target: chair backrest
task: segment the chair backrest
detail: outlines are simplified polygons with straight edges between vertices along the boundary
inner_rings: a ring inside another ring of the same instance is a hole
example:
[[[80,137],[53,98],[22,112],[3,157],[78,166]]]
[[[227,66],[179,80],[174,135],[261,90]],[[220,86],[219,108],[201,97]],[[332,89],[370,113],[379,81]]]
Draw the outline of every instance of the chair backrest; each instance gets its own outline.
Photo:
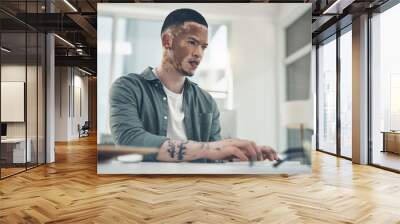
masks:
[[[89,121],[85,121],[84,126],[83,124],[82,128],[89,129],[90,126],[88,125],[90,124]]]

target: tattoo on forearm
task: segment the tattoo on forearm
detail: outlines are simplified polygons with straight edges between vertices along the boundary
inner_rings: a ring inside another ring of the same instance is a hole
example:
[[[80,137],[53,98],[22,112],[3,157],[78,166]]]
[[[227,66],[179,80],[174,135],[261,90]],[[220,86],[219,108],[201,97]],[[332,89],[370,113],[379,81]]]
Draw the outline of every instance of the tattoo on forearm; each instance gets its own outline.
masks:
[[[189,141],[182,142],[178,141],[179,142],[175,141],[169,140],[168,141],[167,151],[171,159],[172,158],[177,158],[177,160],[184,160],[184,156],[186,155],[187,143],[188,145]]]
[[[186,148],[187,150],[186,145],[190,142],[188,141],[184,142],[179,145],[178,157],[178,160],[183,160],[183,158],[186,153]]]
[[[171,158],[174,158],[176,153],[176,146],[173,142],[169,140],[168,145],[168,146],[167,150]]]

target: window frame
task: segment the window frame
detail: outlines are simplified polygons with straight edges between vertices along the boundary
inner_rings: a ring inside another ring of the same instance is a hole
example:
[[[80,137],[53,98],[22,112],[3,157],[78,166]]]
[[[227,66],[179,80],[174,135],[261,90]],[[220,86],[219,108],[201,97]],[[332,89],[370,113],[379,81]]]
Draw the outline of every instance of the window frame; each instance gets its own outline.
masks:
[[[340,114],[341,110],[340,106],[341,102],[340,91],[341,79],[341,72],[340,59],[341,61],[340,52],[340,37],[348,32],[352,32],[352,23],[349,23],[344,27],[324,39],[319,41],[316,45],[316,52],[315,50],[316,58],[316,91],[316,112],[315,110],[316,116],[316,135],[315,139],[316,143],[316,151],[322,152],[348,160],[352,161],[352,158],[342,155],[341,148],[341,119]],[[319,112],[319,104],[320,100],[319,89],[320,80],[319,79],[319,49],[322,44],[326,44],[332,41],[336,41],[336,62],[335,60],[336,66],[336,152],[334,153],[328,151],[320,148],[319,135],[320,132],[319,127],[319,121],[320,123],[319,117],[320,113]]]
[[[372,24],[372,20],[377,14],[381,14],[395,6],[399,4],[400,2],[399,0],[389,0],[375,9],[368,11],[368,30],[367,34],[368,44],[368,71],[367,69],[368,75],[368,108],[367,115],[368,123],[367,127],[368,137],[368,165],[379,168],[385,170],[397,173],[400,173],[400,170],[381,165],[373,162],[373,141],[372,118],[372,96],[373,92],[372,83],[372,40],[372,33],[373,29]]]

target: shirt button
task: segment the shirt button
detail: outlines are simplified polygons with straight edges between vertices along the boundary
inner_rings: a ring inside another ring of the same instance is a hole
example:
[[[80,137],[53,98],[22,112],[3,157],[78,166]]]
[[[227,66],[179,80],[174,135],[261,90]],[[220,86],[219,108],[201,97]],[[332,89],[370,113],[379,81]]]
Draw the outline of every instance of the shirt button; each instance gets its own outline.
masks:
[[[155,84],[156,87],[158,87],[158,84]]]
[[[167,120],[167,116],[164,116],[164,119]]]
[[[166,101],[168,99],[165,97],[163,97],[163,100]]]

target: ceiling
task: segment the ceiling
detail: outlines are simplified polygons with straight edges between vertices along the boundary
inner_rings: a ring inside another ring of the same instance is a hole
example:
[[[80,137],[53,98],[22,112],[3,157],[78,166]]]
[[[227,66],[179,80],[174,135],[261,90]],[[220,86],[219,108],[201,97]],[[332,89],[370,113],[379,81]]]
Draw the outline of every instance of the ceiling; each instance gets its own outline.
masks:
[[[61,65],[78,66],[96,73],[96,61],[97,53],[96,49],[97,7],[97,3],[147,3],[151,2],[155,3],[166,2],[161,0],[54,0],[37,0],[33,1],[9,0],[0,0],[0,25],[3,33],[10,33],[4,36],[6,42],[15,42],[10,46],[16,49],[14,54],[23,53],[19,45],[24,46],[25,39],[17,33],[25,30],[27,28],[32,31],[47,32],[55,32],[60,38],[55,38],[56,50],[56,65]],[[351,21],[351,17],[379,6],[388,0],[308,0],[298,1],[268,0],[264,1],[256,0],[252,0],[251,3],[258,3],[262,2],[275,3],[312,3],[313,19],[312,17],[313,43],[318,42],[319,40],[328,36],[336,29],[335,25],[338,20],[347,21]],[[279,18],[280,6],[276,5],[267,7],[262,6],[248,10],[239,10],[233,7],[228,8],[221,4],[211,7],[206,4],[199,4],[198,7],[211,15],[218,15],[222,10],[226,13],[236,16],[239,15],[243,17],[252,18],[268,17],[276,19]],[[118,13],[134,13],[133,8],[138,8],[139,6],[144,10],[149,9],[155,4],[129,4],[124,11]],[[158,4],[161,8],[160,13],[165,13],[171,9],[174,5],[166,5]],[[250,1],[238,0],[228,2],[247,3]],[[210,0],[205,2],[225,2],[222,0]],[[191,2],[191,0],[187,1],[174,0],[175,3],[182,2]],[[251,6],[244,4],[243,9]],[[346,25],[346,22],[342,22],[341,25]],[[28,52],[30,52],[30,46],[34,45],[29,45]],[[66,40],[69,44],[62,40]],[[52,13],[49,13],[51,8]]]
[[[150,4],[146,3],[139,3],[135,4],[123,4],[123,8],[120,4],[103,4],[99,5],[99,13],[104,13],[129,17],[132,16],[143,15],[156,16],[158,17],[165,16],[174,9],[179,8],[192,8],[200,12],[204,16],[211,19],[220,17],[223,11],[223,18],[226,20],[237,18],[260,18],[264,19],[267,18],[272,19],[279,15],[280,9],[280,4],[235,3],[237,4],[227,3],[220,3],[211,5],[200,3],[172,3],[168,4],[154,3]]]

